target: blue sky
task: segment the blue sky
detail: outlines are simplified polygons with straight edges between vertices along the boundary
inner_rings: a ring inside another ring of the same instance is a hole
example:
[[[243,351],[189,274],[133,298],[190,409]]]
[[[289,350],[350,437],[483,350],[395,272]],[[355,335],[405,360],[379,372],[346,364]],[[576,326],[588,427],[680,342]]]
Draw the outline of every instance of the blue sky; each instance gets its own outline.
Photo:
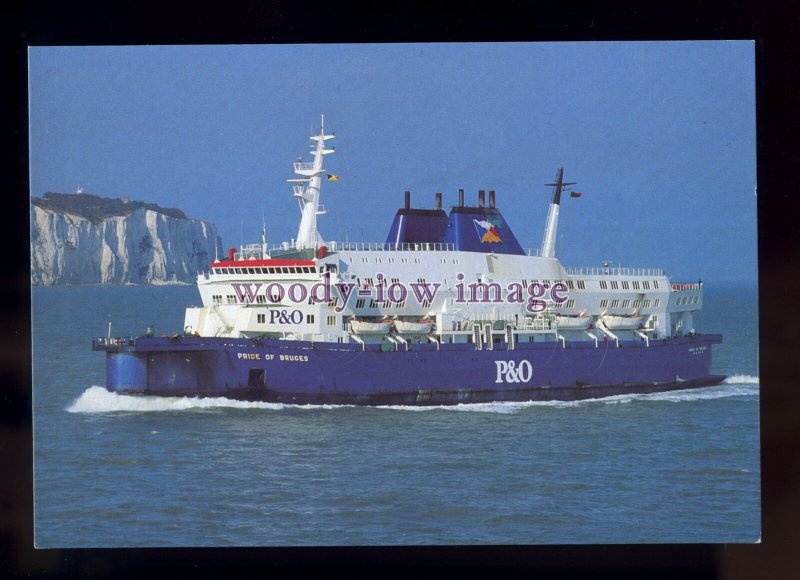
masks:
[[[36,47],[29,49],[31,196],[82,189],[101,196],[126,197],[183,209],[188,215],[217,223],[225,247],[258,241],[264,214],[271,244],[290,239],[296,232],[300,214],[286,179],[292,177],[291,163],[300,155],[309,160],[308,135],[318,128],[320,114],[325,113],[327,129],[336,132],[336,154],[326,158],[326,168],[342,180],[323,184],[322,202],[329,212],[319,222],[326,239],[383,241],[405,190],[411,189],[414,207],[433,207],[435,191],[443,191],[445,206],[456,204],[458,188],[465,188],[468,203],[476,203],[478,189],[496,189],[498,205],[524,247],[539,248],[550,194],[548,187],[560,165],[584,197],[563,202],[556,254],[567,266],[596,266],[608,258],[624,266],[661,267],[674,279],[751,280],[757,276],[754,45],[751,41],[663,42],[335,45],[116,47]]]

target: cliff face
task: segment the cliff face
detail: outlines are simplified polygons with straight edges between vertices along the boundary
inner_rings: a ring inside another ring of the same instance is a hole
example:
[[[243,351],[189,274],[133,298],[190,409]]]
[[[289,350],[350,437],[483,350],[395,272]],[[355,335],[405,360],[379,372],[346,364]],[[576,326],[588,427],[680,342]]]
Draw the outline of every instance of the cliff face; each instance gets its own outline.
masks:
[[[44,198],[33,198],[31,209],[31,280],[34,285],[122,283],[154,284],[173,281],[194,282],[197,273],[208,269],[221,245],[215,226],[208,222],[186,218],[180,210],[164,210],[153,204],[131,203],[88,196],[97,200],[126,204],[121,216],[97,211],[96,203],[88,212],[73,200],[69,206],[61,200],[61,194],[46,194]]]

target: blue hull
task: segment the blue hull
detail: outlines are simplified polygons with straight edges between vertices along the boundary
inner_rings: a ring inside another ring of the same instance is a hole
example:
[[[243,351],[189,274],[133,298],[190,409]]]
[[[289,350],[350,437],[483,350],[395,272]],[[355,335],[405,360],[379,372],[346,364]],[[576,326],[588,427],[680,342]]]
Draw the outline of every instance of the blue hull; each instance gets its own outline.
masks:
[[[291,341],[188,337],[150,337],[94,342],[93,349],[107,352],[106,387],[115,392],[145,395],[219,397],[298,404],[430,405],[500,401],[555,400],[569,401],[623,394],[656,392],[715,385],[726,377],[710,373],[712,344],[721,343],[721,335],[698,335],[651,341],[649,347],[642,341],[601,342],[598,346],[587,342],[566,343],[552,342],[519,343],[510,351],[505,343],[496,344],[494,350],[475,350],[473,344],[409,345],[409,350],[382,351],[379,345],[340,344]]]

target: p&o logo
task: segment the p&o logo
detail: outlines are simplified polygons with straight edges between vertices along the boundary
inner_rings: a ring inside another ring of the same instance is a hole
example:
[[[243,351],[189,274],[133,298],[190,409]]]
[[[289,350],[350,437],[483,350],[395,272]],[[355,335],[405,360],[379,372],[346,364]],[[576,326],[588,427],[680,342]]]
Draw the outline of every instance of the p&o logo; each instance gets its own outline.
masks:
[[[527,360],[523,360],[518,363],[515,361],[499,361],[494,361],[496,365],[496,383],[527,383],[531,381],[533,371],[531,363]]]

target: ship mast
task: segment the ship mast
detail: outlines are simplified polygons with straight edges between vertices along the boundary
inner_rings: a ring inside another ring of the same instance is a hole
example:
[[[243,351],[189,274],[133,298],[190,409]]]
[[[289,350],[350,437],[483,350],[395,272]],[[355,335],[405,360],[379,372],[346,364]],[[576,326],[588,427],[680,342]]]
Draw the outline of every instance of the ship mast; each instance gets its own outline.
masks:
[[[295,243],[295,249],[318,248],[324,241],[318,231],[317,226],[317,216],[326,213],[319,203],[322,178],[324,173],[323,164],[323,157],[334,152],[333,148],[327,149],[324,142],[334,138],[334,134],[326,135],[324,131],[324,114],[321,118],[320,134],[309,137],[315,144],[311,152],[314,159],[310,162],[303,162],[301,158],[293,164],[295,173],[300,177],[287,180],[299,184],[293,186],[293,194],[299,201],[301,213],[301,219]]]
[[[553,198],[550,205],[543,239],[540,251],[540,256],[550,258],[554,257],[555,244],[558,222],[560,203],[562,190],[566,186],[574,185],[577,182],[563,182],[563,166],[558,171],[555,183],[544,185],[553,187]]]

